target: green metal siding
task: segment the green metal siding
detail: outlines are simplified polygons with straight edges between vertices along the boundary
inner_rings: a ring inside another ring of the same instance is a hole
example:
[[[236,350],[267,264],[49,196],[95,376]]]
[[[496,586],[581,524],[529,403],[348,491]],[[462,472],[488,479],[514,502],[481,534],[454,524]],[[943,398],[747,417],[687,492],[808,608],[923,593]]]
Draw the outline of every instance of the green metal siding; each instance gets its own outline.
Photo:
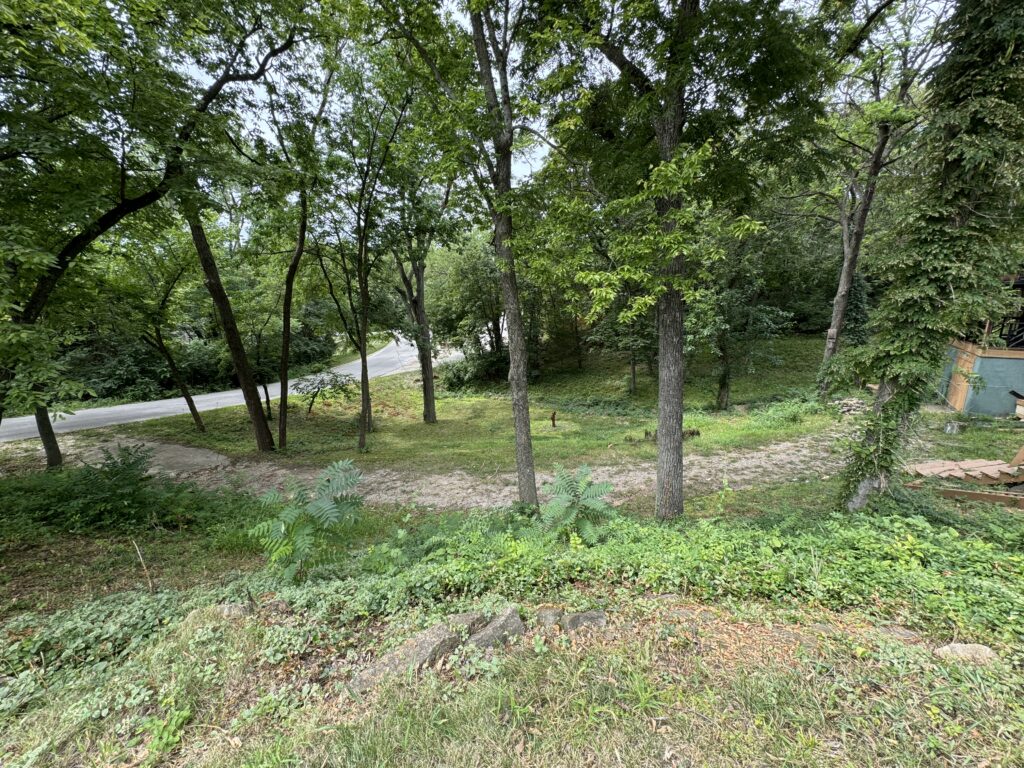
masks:
[[[980,357],[975,362],[974,371],[982,378],[984,385],[981,389],[971,385],[965,408],[965,412],[999,416],[1011,415],[1015,412],[1016,400],[1008,391],[1013,389],[1024,393],[1024,359],[1014,358]]]

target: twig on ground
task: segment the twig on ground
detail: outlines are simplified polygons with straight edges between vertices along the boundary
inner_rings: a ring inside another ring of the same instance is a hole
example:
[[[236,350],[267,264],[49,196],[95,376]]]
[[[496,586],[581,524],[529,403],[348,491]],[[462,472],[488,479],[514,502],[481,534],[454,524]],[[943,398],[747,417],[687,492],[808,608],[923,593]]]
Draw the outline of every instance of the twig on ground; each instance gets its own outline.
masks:
[[[154,593],[154,586],[147,567],[144,561],[140,548],[134,539],[131,539],[133,545],[136,551],[137,555],[146,577],[150,593]]]

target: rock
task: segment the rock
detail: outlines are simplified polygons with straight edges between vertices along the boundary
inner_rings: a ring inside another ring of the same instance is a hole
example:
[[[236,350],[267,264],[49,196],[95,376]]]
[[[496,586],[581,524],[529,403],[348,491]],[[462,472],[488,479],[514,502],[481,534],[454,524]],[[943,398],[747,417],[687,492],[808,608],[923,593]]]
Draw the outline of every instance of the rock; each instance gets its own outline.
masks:
[[[354,691],[363,692],[375,686],[387,677],[405,674],[410,671],[419,672],[435,664],[462,644],[462,634],[441,623],[429,628],[412,637],[399,647],[380,658],[368,667],[356,674],[350,684]]]
[[[513,637],[523,635],[525,631],[525,626],[519,616],[518,606],[511,606],[495,616],[484,628],[469,638],[469,642],[482,649],[491,648],[504,644]]]
[[[588,611],[564,615],[559,622],[559,626],[566,632],[575,632],[582,628],[587,627],[604,628],[607,623],[607,617],[604,611],[596,610]]]
[[[252,614],[252,608],[249,604],[243,603],[225,603],[217,605],[217,610],[222,617],[228,619],[238,619],[246,617]]]
[[[830,402],[831,406],[837,408],[842,415],[849,415],[864,413],[868,408],[867,404],[861,398],[845,398]]]
[[[261,608],[264,612],[274,614],[288,615],[293,613],[293,611],[288,603],[283,600],[277,599],[275,600],[271,600],[263,604]]]
[[[539,627],[546,628],[551,628],[557,625],[564,613],[563,609],[555,607],[541,607],[537,613],[536,622]]]
[[[474,611],[450,615],[445,620],[448,626],[456,630],[465,629],[464,636],[472,635],[488,623],[485,616],[482,612]]]
[[[938,648],[934,651],[935,655],[944,660],[982,665],[986,665],[998,660],[998,656],[993,649],[985,645],[972,643],[952,643]]]

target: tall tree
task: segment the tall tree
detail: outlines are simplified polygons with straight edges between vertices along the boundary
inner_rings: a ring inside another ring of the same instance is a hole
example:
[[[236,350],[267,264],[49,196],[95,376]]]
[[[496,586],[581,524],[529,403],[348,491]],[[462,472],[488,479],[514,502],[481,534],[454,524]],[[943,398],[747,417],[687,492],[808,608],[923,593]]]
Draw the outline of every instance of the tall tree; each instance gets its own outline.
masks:
[[[514,232],[511,208],[513,188],[513,159],[516,136],[527,128],[531,112],[516,89],[515,68],[524,55],[528,37],[524,19],[529,4],[523,0],[491,0],[481,3],[467,3],[462,9],[468,17],[468,30],[441,16],[432,3],[381,0],[391,26],[411,44],[462,123],[465,141],[452,148],[455,153],[467,160],[492,222],[492,244],[501,268],[501,282],[510,361],[509,378],[514,428],[519,501],[535,506],[538,502],[531,434],[528,389],[528,355],[512,241]],[[476,88],[468,86],[467,73],[476,81]]]
[[[395,67],[392,50],[350,50],[347,66],[339,74],[344,114],[331,115],[332,131],[327,140],[330,147],[329,174],[322,193],[329,194],[340,204],[329,209],[322,207],[322,217],[317,221],[318,263],[347,335],[360,354],[360,409],[358,449],[366,450],[368,433],[374,429],[368,366],[371,316],[373,309],[371,276],[386,253],[380,241],[380,225],[384,212],[385,172],[404,125],[412,97],[403,73]],[[336,277],[340,277],[343,295],[336,288]]]
[[[181,204],[182,212],[187,222],[203,272],[207,289],[216,308],[220,326],[230,353],[232,362],[244,398],[258,451],[263,452],[274,451],[274,443],[258,392],[256,380],[244,344],[230,300],[222,282],[214,253],[206,233],[199,204],[192,196],[183,199]]]
[[[884,288],[871,320],[872,339],[854,359],[856,370],[865,379],[880,382],[867,426],[847,468],[850,509],[864,507],[873,491],[885,489],[897,463],[907,425],[936,376],[950,339],[965,334],[988,318],[1005,314],[1014,297],[1002,278],[1019,270],[1022,260],[1019,244],[1024,228],[1020,169],[1024,166],[1024,6],[1014,0],[961,0],[940,34],[947,53],[931,72],[926,103],[928,119],[915,169],[916,200],[873,261],[871,275]]]
[[[812,193],[816,199],[827,198],[835,207],[842,245],[842,266],[832,308],[832,315],[826,338],[820,387],[821,395],[826,394],[830,385],[829,364],[838,350],[873,206],[880,181],[907,152],[906,144],[920,123],[915,86],[936,52],[935,28],[944,10],[941,6],[921,0],[909,0],[878,18],[866,34],[835,94],[836,101],[827,120],[834,148],[828,152],[837,162],[841,180],[836,191]],[[865,21],[871,10],[869,5],[859,9]]]
[[[0,152],[0,202],[7,216],[3,234],[5,283],[0,334],[0,396],[6,400],[14,383],[35,365],[29,354],[46,355],[46,332],[38,327],[65,273],[99,240],[128,217],[163,199],[186,178],[187,155],[199,137],[215,142],[224,131],[223,115],[231,111],[242,88],[260,81],[276,59],[296,45],[299,6],[287,0],[231,0],[217,7],[172,2],[158,9],[148,2],[55,6],[19,1],[3,10],[4,32],[0,54],[11,77],[0,78],[0,94],[5,114],[5,131]],[[38,393],[37,405],[51,398],[54,383],[38,381],[26,390]],[[25,342],[34,333],[36,343]]]
[[[822,68],[819,28],[776,0],[688,0],[667,4],[638,0],[622,4],[599,0],[571,3],[554,0],[543,4],[540,21],[560,63],[578,71],[575,80],[563,74],[583,120],[570,121],[565,113],[559,115],[571,134],[581,123],[586,136],[616,147],[616,153],[597,166],[632,159],[634,184],[652,165],[673,163],[686,145],[699,147],[711,138],[717,142],[716,172],[705,176],[720,201],[742,193],[751,182],[748,166],[734,150],[738,137],[743,136],[748,149],[766,154],[804,129],[815,114]],[[684,367],[684,286],[688,273],[684,246],[643,265],[659,282],[654,292],[658,329],[658,462],[656,486],[656,514],[663,519],[677,515],[684,509],[682,432]],[[666,196],[653,201],[662,222],[663,236],[672,241],[680,207],[688,206],[681,188],[661,183]],[[596,52],[618,74],[615,82],[608,81],[605,68],[580,60],[580,50]],[[617,194],[625,194],[623,171],[615,167],[605,172]],[[618,111],[612,120],[599,114],[610,108]]]
[[[336,66],[336,54],[330,55],[325,51],[316,76],[310,77],[304,73],[289,78],[290,87],[279,96],[280,88],[269,91],[268,103],[274,135],[284,164],[294,178],[294,190],[296,194],[294,247],[290,255],[285,275],[282,302],[282,328],[279,372],[280,392],[278,423],[278,448],[284,450],[287,445],[289,378],[292,326],[292,309],[295,284],[302,258],[305,254],[309,226],[311,188],[319,183],[319,166],[326,150],[318,140],[320,127],[330,101]],[[309,96],[318,102],[314,112],[310,113]],[[304,81],[313,81],[313,86],[304,86]],[[284,104],[276,106],[279,100]]]

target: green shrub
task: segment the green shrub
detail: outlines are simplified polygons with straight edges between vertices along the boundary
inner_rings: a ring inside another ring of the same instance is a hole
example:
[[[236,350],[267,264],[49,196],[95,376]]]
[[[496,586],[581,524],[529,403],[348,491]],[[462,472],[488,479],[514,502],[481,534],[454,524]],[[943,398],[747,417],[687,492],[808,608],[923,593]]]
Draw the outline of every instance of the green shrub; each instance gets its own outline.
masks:
[[[583,465],[574,475],[559,465],[556,469],[554,481],[543,486],[543,490],[553,496],[549,501],[541,505],[539,521],[544,531],[561,540],[568,541],[578,538],[590,546],[599,543],[604,535],[606,524],[616,517],[615,509],[603,498],[613,490],[610,483],[594,483],[591,479],[591,469]]]
[[[121,447],[114,452],[104,451],[104,459],[96,465],[66,468],[58,472],[35,472],[0,479],[0,496],[3,512],[0,516],[0,536],[16,539],[31,539],[49,530],[79,533],[90,531],[126,531],[155,526],[181,528],[197,525],[222,526],[224,522],[245,519],[252,504],[251,499],[235,493],[199,489],[193,485],[172,482],[169,478],[147,475],[151,451],[138,447]]]
[[[259,542],[269,559],[271,566],[281,569],[286,579],[294,581],[305,575],[311,567],[331,561],[333,552],[329,536],[355,521],[363,499],[352,492],[362,476],[350,460],[333,463],[321,474],[313,488],[306,488],[294,482],[290,484],[285,494],[275,491],[264,496],[261,501],[267,507],[278,511],[275,517],[266,520],[253,527],[251,533]]]
[[[340,397],[346,399],[354,395],[356,391],[355,380],[353,376],[331,370],[327,370],[306,376],[296,381],[293,386],[295,392],[305,398],[307,405],[307,414],[311,413],[317,399],[335,398]]]
[[[779,427],[790,424],[800,423],[807,417],[818,414],[822,412],[822,406],[815,401],[798,399],[790,399],[775,403],[754,412],[753,418],[766,426]]]
[[[441,366],[439,372],[442,385],[445,389],[453,391],[468,388],[474,385],[507,380],[509,372],[509,357],[505,354],[481,353],[468,354],[464,359]]]

